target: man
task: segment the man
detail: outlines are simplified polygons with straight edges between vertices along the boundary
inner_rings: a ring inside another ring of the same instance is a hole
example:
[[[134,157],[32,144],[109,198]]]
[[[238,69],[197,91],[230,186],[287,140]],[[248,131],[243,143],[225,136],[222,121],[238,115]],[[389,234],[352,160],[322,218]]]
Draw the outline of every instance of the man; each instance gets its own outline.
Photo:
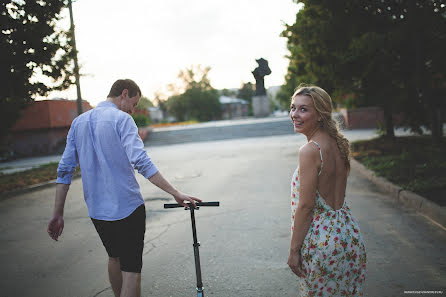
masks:
[[[138,183],[135,178],[135,169],[152,183],[173,196],[176,201],[186,207],[186,200],[193,204],[200,199],[179,192],[164,178],[148,157],[134,121],[131,116],[141,97],[141,91],[134,81],[126,79],[116,81],[112,87],[106,101],[101,102],[97,107],[79,116],[73,121],[67,137],[67,143],[57,171],[58,175],[57,180],[55,203],[53,216],[48,225],[48,233],[51,238],[57,241],[64,228],[64,205],[73,173],[79,163],[81,169],[84,194],[89,214],[109,256],[108,267],[109,278],[115,297],[135,297],[141,295],[141,274],[145,227],[145,207]]]

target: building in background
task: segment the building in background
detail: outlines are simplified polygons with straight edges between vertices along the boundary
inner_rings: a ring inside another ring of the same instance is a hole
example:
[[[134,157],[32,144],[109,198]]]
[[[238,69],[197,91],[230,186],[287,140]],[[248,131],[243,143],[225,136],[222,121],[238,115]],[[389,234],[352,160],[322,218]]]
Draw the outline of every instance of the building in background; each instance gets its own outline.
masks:
[[[72,122],[77,116],[77,105],[76,100],[45,100],[41,101],[36,101],[22,112],[22,116],[13,127],[11,135],[11,152],[14,157],[19,157],[39,155],[58,153],[62,152],[65,144],[67,135]],[[93,109],[87,101],[83,101],[83,112]]]
[[[248,116],[248,109],[249,103],[245,100],[233,97],[224,96],[220,96],[219,101],[222,107],[222,119],[234,119]]]
[[[160,107],[150,107],[148,108],[150,120],[155,123],[163,122],[164,118],[163,112]]]

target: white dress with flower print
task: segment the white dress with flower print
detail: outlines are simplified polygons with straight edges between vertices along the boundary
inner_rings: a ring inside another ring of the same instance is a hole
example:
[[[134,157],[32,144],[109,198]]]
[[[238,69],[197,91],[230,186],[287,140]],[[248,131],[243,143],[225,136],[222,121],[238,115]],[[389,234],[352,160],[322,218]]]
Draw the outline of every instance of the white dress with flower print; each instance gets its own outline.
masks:
[[[338,210],[334,210],[326,203],[321,195],[316,191],[312,221],[301,248],[302,267],[306,277],[299,278],[300,296],[363,296],[363,286],[365,281],[366,259],[366,249],[358,225],[346,203]],[[294,216],[299,199],[299,168],[297,168],[292,177],[291,190],[291,228],[293,232]],[[311,141],[318,147],[322,163],[319,176],[322,170],[323,163],[322,154],[318,143]]]

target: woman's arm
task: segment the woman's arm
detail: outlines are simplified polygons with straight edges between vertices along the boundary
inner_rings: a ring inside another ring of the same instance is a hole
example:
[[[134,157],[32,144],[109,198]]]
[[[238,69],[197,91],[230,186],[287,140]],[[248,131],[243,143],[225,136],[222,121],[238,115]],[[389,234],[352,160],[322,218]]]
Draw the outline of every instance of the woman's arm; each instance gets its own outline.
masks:
[[[295,214],[294,224],[294,228],[291,239],[290,250],[290,256],[288,260],[288,263],[291,269],[299,276],[304,276],[300,268],[300,250],[311,223],[312,219],[314,205],[318,179],[318,169],[320,166],[320,159],[318,150],[314,147],[307,144],[302,147],[299,152],[299,177],[300,181],[299,194],[299,200]]]

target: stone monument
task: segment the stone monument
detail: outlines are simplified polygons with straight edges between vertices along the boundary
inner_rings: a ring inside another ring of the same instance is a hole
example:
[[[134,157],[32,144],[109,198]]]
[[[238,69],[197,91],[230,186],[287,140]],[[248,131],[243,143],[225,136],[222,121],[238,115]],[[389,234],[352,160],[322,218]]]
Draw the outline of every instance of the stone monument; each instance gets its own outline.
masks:
[[[256,85],[255,94],[252,100],[253,113],[255,117],[264,117],[270,115],[270,106],[268,98],[266,92],[264,84],[264,77],[272,73],[268,65],[268,61],[262,58],[256,60],[259,66],[252,72],[256,80]]]

